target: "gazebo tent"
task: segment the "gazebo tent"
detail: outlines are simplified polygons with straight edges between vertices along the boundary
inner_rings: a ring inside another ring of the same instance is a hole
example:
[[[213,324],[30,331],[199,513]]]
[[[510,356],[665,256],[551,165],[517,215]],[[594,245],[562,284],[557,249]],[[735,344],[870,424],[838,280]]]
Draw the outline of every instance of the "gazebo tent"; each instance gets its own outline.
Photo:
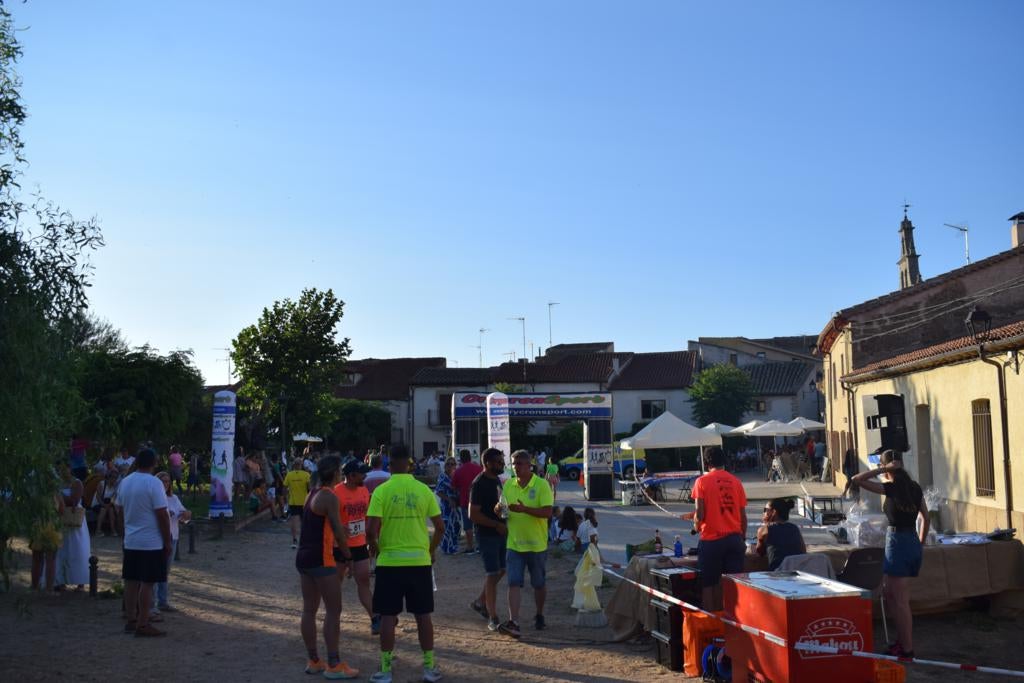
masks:
[[[671,413],[666,411],[633,436],[620,442],[620,448],[624,450],[663,448],[701,447],[715,445],[721,446],[722,441],[721,436],[713,432],[698,428],[685,422]],[[701,467],[703,470],[703,458],[701,458]]]
[[[823,423],[803,417],[797,417],[787,423],[789,425],[798,427],[806,432],[813,431],[824,430],[827,426]]]
[[[723,436],[728,435],[736,428],[734,427],[716,422],[712,422],[702,427],[703,430],[715,433]]]

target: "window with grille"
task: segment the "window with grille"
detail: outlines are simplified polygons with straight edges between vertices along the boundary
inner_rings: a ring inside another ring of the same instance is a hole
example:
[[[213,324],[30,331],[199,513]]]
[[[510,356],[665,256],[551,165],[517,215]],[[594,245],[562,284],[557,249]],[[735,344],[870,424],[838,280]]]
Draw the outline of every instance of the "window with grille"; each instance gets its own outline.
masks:
[[[972,402],[974,449],[976,481],[976,492],[978,496],[995,496],[995,482],[991,415],[989,399],[979,399]]]
[[[665,400],[641,400],[641,420],[653,420],[665,412],[666,406]]]

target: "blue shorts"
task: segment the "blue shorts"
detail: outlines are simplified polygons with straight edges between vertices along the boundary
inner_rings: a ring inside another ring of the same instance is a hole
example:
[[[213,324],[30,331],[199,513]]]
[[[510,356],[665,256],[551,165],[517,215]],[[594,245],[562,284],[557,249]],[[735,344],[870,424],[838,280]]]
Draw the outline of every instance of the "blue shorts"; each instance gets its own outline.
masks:
[[[486,534],[478,532],[477,539],[477,548],[479,549],[484,566],[486,575],[496,575],[502,573],[506,567],[506,537],[496,534]]]
[[[743,572],[744,566],[744,558],[746,551],[746,545],[742,535],[737,533],[726,536],[719,539],[708,541],[701,540],[698,544],[698,569],[700,573],[700,580],[703,587],[716,587],[720,582],[722,574],[730,574]]]
[[[886,576],[899,577],[917,577],[921,568],[923,550],[916,531],[907,530],[903,531],[896,531],[889,529],[886,536],[883,572]]]
[[[507,550],[507,580],[509,586],[523,587],[526,569],[529,569],[531,586],[535,589],[545,588],[546,583],[546,551],[540,552],[523,552]]]
[[[473,524],[470,518],[469,508],[467,507],[460,508],[462,519],[462,525],[463,529],[468,530],[473,530]]]

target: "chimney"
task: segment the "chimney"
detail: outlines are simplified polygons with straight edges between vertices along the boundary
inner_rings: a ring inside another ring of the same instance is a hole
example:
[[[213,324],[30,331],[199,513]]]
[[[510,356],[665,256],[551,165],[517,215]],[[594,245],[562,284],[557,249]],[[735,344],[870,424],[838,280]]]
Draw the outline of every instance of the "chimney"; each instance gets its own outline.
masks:
[[[1011,230],[1011,242],[1012,248],[1016,248],[1024,244],[1024,212],[1022,212],[1010,217],[1008,220],[1012,221]]]

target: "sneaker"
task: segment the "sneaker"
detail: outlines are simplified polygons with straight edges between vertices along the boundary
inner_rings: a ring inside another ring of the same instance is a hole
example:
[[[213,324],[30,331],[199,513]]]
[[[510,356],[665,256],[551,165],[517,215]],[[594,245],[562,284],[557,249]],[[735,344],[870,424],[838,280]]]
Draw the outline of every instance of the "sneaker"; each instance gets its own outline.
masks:
[[[297,542],[294,539],[291,544],[291,549],[295,550],[298,546]]]
[[[381,615],[375,613],[371,618],[371,635],[379,635],[381,627]]]
[[[334,666],[328,666],[323,672],[323,677],[329,679],[349,679],[356,678],[359,674],[359,670],[350,667],[344,662],[340,662]]]
[[[509,620],[500,624],[498,630],[503,633],[517,639],[521,638],[521,632],[518,623],[512,620]]]
[[[488,623],[487,627],[489,631],[496,632],[500,630],[500,624],[497,618],[491,618]]]
[[[436,665],[434,668],[430,668],[424,667],[422,680],[431,683],[442,680],[442,675]]]
[[[488,619],[489,615],[486,606],[481,604],[477,601],[473,601],[470,605],[470,608],[480,614],[484,619]]]
[[[327,668],[324,660],[320,659],[316,660],[308,660],[304,671],[308,674],[316,674],[323,673]]]
[[[172,606],[168,604],[160,605],[159,604],[158,608],[160,612],[164,612],[171,613],[179,611]]]
[[[540,614],[535,615],[535,630],[543,630],[546,628],[546,624],[544,616]]]
[[[474,554],[477,552],[476,548],[468,548],[464,550],[463,549],[462,554],[464,554],[469,555]]]
[[[378,671],[371,676],[369,680],[373,683],[392,683],[393,678],[391,672],[386,672]]]

